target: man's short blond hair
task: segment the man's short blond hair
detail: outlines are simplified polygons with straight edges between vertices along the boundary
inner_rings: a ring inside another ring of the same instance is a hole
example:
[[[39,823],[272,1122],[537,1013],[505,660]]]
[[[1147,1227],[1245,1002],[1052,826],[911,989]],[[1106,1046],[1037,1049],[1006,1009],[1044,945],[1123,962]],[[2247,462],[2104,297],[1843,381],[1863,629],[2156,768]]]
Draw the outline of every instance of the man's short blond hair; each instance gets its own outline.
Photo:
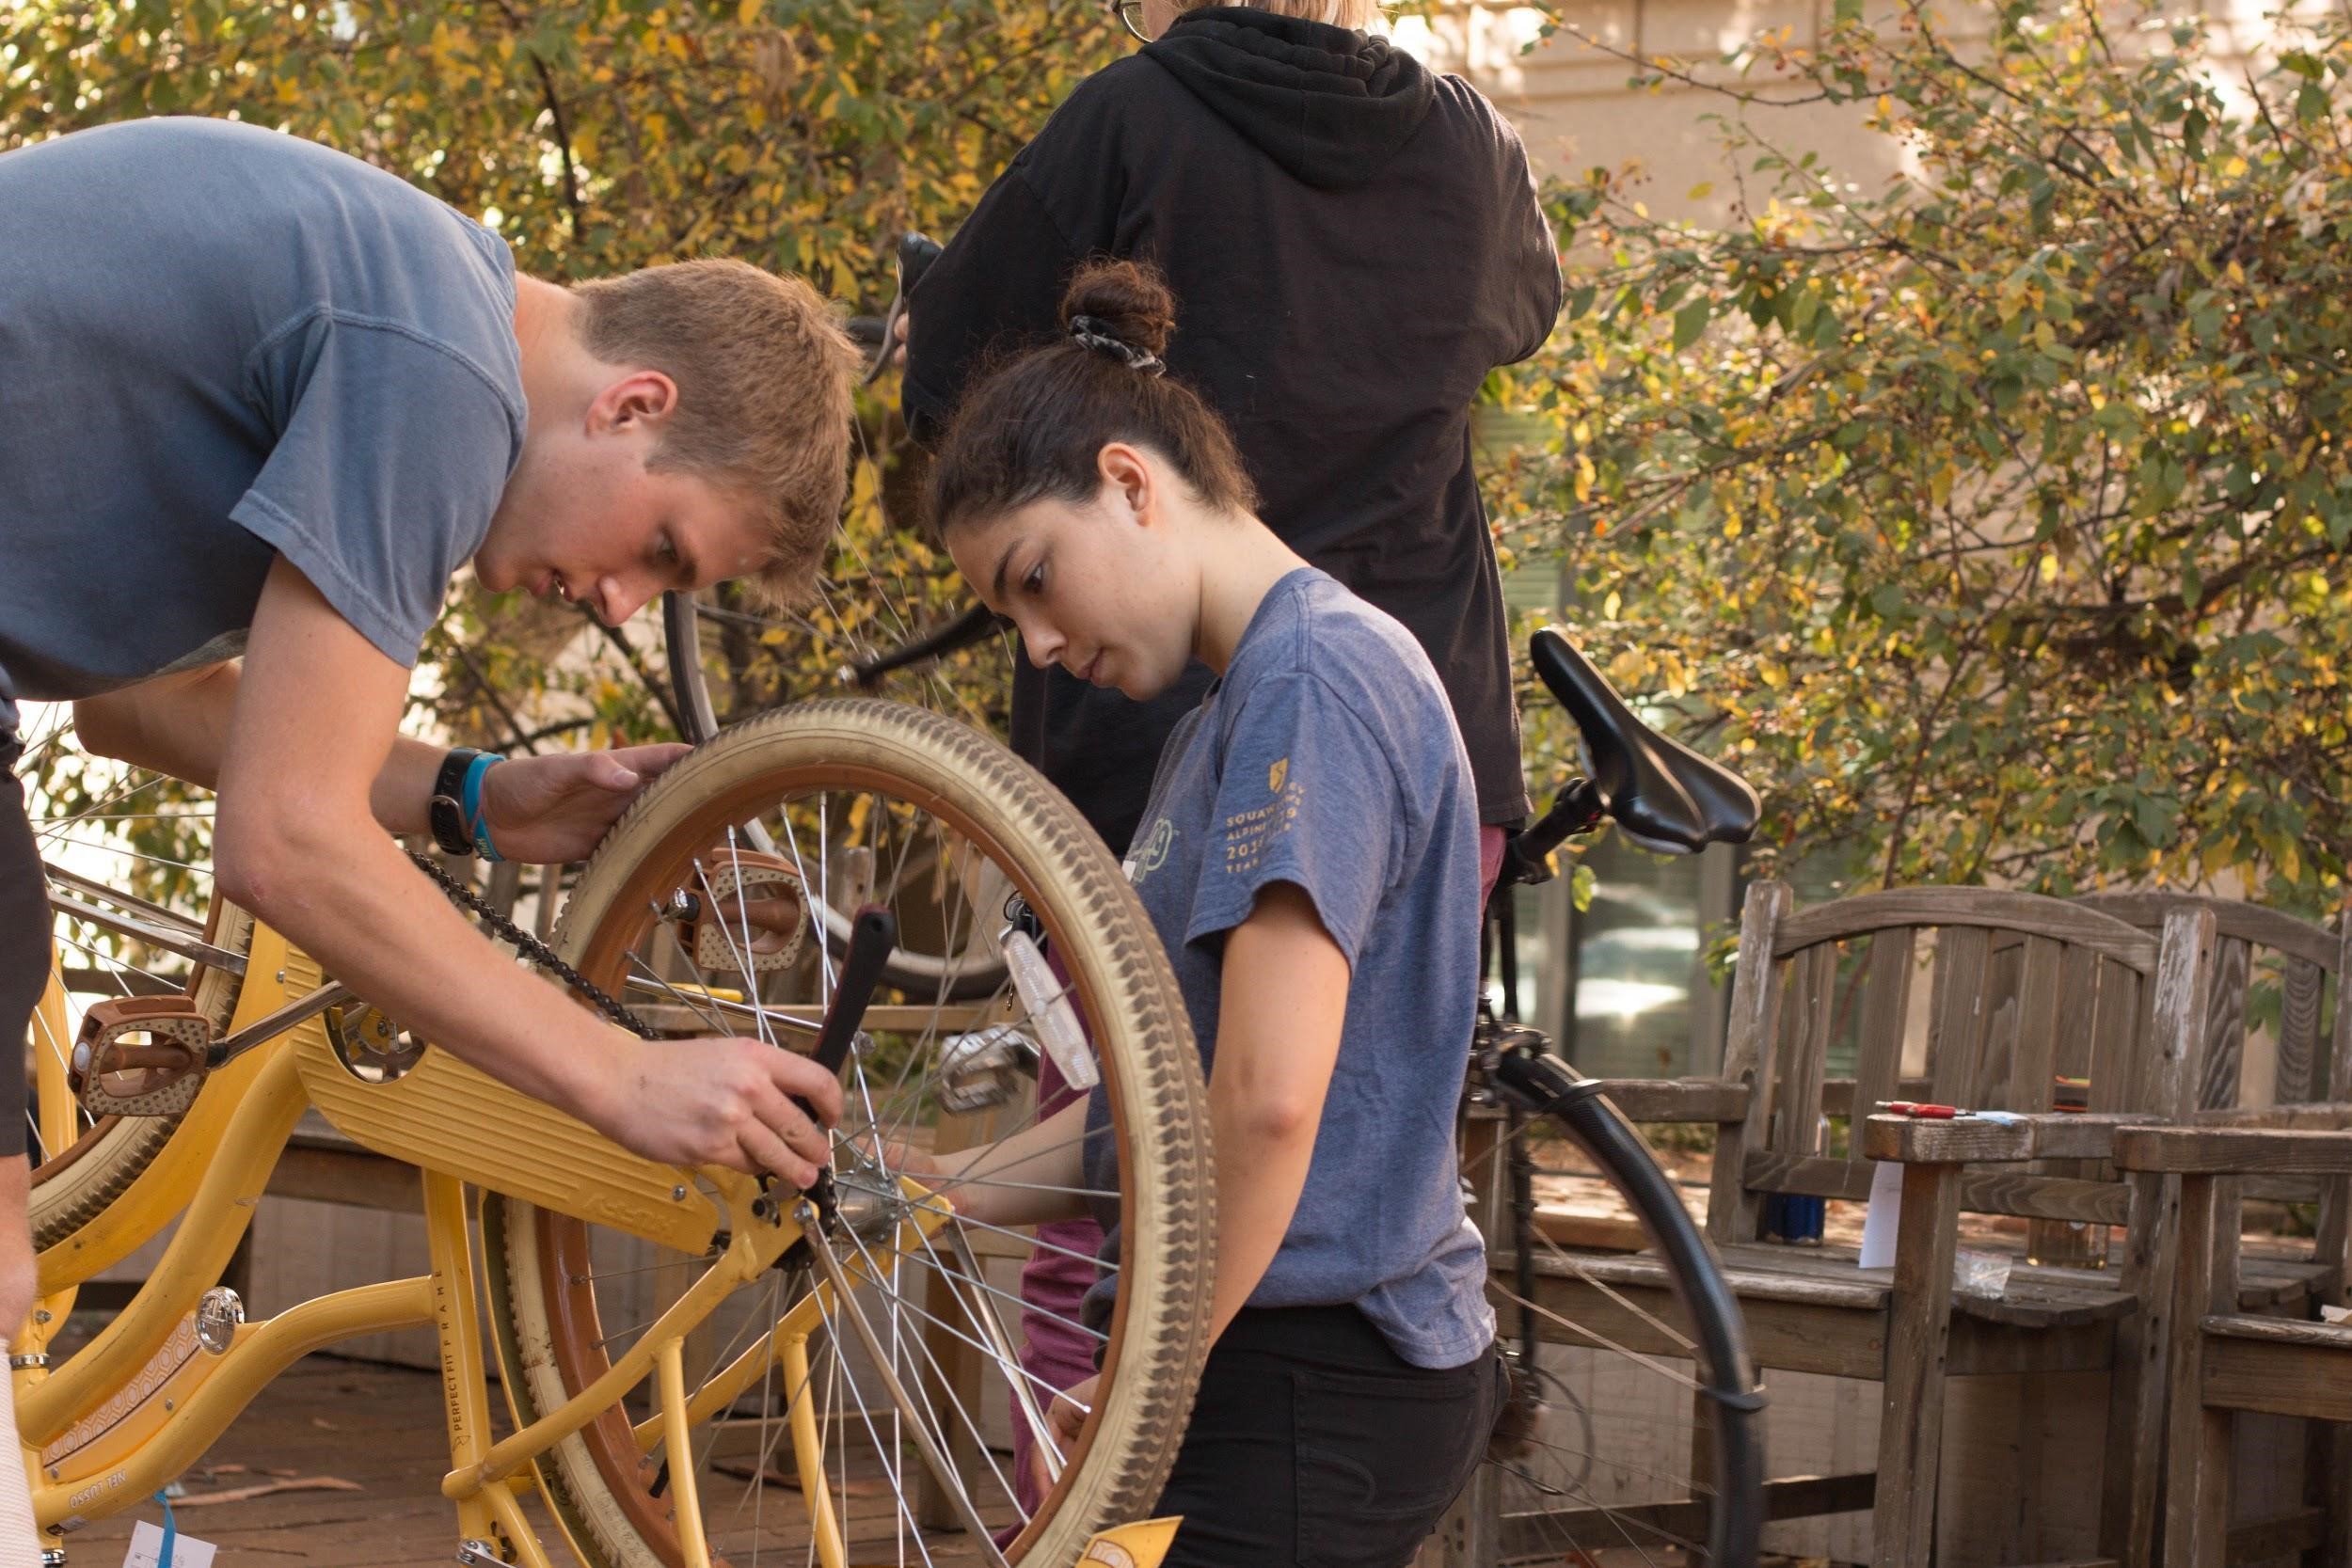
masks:
[[[653,466],[691,474],[745,494],[766,517],[771,546],[748,580],[758,594],[781,606],[809,598],[844,501],[858,355],[824,299],[805,282],[737,261],[710,259],[667,264],[571,287],[582,306],[581,341],[597,358],[612,364],[662,371],[679,392]]]

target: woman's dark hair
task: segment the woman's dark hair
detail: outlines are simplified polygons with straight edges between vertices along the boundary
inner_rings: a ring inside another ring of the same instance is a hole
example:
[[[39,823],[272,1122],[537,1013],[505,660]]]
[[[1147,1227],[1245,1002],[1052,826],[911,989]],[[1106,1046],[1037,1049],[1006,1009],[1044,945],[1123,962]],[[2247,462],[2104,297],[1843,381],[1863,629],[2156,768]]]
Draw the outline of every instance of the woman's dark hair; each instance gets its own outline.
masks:
[[[1081,268],[1065,293],[1060,318],[1066,336],[990,367],[959,404],[929,478],[928,517],[940,536],[969,520],[996,517],[1044,498],[1083,504],[1099,492],[1098,453],[1114,440],[1148,449],[1169,464],[1204,504],[1237,511],[1255,508],[1257,497],[1222,420],[1190,387],[1165,375],[1158,360],[1174,330],[1174,298],[1156,272],[1140,262],[1099,261]]]

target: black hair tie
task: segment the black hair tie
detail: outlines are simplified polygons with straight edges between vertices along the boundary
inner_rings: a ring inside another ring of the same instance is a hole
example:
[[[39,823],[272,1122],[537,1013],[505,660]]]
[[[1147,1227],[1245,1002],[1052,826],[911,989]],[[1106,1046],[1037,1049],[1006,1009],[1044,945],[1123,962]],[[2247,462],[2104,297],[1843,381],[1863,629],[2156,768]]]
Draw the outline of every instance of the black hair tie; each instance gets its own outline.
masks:
[[[1072,338],[1085,348],[1119,358],[1130,369],[1155,376],[1165,374],[1166,366],[1159,357],[1117,337],[1107,323],[1090,315],[1081,314],[1071,318],[1070,325]]]

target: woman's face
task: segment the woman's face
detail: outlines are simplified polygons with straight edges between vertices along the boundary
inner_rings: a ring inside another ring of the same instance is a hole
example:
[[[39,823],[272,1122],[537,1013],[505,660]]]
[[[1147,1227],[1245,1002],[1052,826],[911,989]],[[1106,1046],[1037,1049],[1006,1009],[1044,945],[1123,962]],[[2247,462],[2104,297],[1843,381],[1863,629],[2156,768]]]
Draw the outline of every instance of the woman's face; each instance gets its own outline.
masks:
[[[1184,8],[1177,4],[1177,0],[1142,0],[1141,20],[1144,32],[1153,40],[1161,39]]]
[[[995,518],[967,522],[953,530],[947,545],[961,571],[989,607],[1014,621],[1032,662],[1043,669],[1058,664],[1077,677],[1143,701],[1173,685],[1192,659],[1200,607],[1198,573],[1160,500],[1164,493],[1133,448],[1104,448],[1106,475],[1101,493],[1084,504],[1044,499]]]

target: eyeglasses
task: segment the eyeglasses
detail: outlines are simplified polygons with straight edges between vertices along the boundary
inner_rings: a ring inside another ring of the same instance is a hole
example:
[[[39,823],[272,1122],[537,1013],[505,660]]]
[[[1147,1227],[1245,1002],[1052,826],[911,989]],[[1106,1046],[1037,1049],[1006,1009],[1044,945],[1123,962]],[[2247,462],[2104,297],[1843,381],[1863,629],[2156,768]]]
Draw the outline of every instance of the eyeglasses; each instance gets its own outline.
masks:
[[[1151,35],[1146,32],[1142,24],[1143,0],[1104,0],[1104,8],[1106,17],[1114,17],[1135,40],[1145,42],[1152,41]]]

